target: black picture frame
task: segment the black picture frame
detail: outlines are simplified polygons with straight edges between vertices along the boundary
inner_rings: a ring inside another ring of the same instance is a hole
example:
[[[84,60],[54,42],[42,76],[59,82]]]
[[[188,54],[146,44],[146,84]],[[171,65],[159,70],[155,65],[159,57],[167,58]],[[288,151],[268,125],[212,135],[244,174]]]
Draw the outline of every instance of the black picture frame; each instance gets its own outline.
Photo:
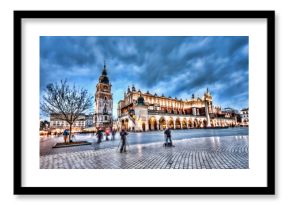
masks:
[[[217,195],[271,195],[275,194],[275,127],[269,125],[275,125],[275,92],[275,11],[14,11],[14,195],[46,195],[50,194],[59,195],[118,195],[123,194],[132,195],[202,195],[206,194]],[[267,89],[267,165],[267,187],[26,187],[22,186],[22,162],[21,158],[22,154],[22,136],[21,129],[22,125],[21,120],[22,112],[21,108],[22,96],[26,94],[21,91],[22,85],[22,75],[23,71],[21,66],[22,60],[22,55],[21,51],[22,47],[22,19],[33,19],[35,18],[39,19],[60,18],[134,18],[140,19],[153,18],[209,18],[213,19],[217,18],[222,19],[266,19],[267,23],[267,80],[268,84]]]

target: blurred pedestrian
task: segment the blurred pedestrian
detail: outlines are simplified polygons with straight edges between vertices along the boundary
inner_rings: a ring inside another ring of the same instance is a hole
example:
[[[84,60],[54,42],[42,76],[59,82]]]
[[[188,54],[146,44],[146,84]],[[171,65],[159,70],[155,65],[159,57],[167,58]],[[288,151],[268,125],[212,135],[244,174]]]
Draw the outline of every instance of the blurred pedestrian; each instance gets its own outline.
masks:
[[[64,143],[67,143],[69,134],[69,132],[66,128],[63,133],[64,141]]]
[[[102,140],[103,136],[102,130],[100,129],[99,129],[96,134],[97,136],[97,143],[100,144]]]
[[[129,134],[124,130],[126,129],[122,129],[120,133],[121,139],[121,144],[122,142],[121,146],[120,153],[125,152],[126,152],[126,140],[127,142],[126,136]]]
[[[115,139],[116,130],[114,128],[112,131],[112,141],[116,140]]]
[[[172,129],[168,128],[164,131],[165,139],[165,144],[163,144],[167,147],[169,147],[173,146],[171,136],[171,130]]]
[[[107,141],[109,141],[110,130],[108,129],[107,128],[105,132],[106,140]]]

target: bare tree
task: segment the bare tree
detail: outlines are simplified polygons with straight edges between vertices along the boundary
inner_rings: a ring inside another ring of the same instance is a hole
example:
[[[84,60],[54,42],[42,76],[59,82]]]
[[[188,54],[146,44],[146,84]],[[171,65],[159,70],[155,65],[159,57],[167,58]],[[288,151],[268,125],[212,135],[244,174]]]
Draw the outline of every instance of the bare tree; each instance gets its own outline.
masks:
[[[92,98],[94,97],[88,95],[88,90],[81,88],[76,88],[76,85],[70,86],[66,80],[61,80],[60,85],[59,83],[49,84],[47,86],[40,105],[40,109],[47,115],[53,114],[57,114],[59,120],[65,120],[69,125],[69,141],[70,143],[72,127],[73,123],[77,120],[80,115],[92,107]]]

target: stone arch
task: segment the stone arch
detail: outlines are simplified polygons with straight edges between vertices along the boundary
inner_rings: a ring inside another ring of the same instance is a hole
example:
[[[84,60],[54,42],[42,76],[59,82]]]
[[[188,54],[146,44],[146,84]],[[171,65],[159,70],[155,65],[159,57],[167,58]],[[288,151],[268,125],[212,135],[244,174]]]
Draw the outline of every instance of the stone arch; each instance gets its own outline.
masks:
[[[225,127],[225,123],[224,120],[222,120],[221,125],[223,127]]]
[[[198,128],[198,120],[196,119],[194,119],[193,123],[193,127],[196,128]]]
[[[174,129],[174,121],[172,117],[171,116],[168,120],[168,127],[172,129]]]
[[[210,121],[211,127],[215,127],[214,122],[215,121],[211,119]]]
[[[192,128],[193,126],[192,120],[189,118],[188,121],[188,128]]]
[[[121,124],[121,129],[129,130],[128,129],[128,125],[129,121],[126,117],[126,119],[122,119]]]
[[[203,123],[201,119],[199,119],[198,122],[198,127],[201,128],[203,127]]]
[[[125,122],[123,118],[121,121],[121,125],[120,129],[122,129],[126,126],[125,125],[124,126]]]
[[[203,127],[207,127],[207,120],[205,119],[202,121]]]
[[[153,116],[151,116],[148,121],[149,129],[150,130],[157,130],[157,121],[155,117]]]
[[[166,121],[164,117],[161,117],[159,120],[160,131],[161,130],[165,130],[166,128]]]
[[[179,118],[176,118],[175,123],[175,128],[177,129],[181,129],[181,123]]]
[[[182,129],[187,129],[187,123],[186,118],[182,118],[184,119],[182,120],[181,125]]]
[[[144,121],[142,124],[142,130],[143,132],[146,131],[146,125]]]
[[[217,125],[217,121],[218,120],[214,119],[213,122],[214,127],[218,126]]]

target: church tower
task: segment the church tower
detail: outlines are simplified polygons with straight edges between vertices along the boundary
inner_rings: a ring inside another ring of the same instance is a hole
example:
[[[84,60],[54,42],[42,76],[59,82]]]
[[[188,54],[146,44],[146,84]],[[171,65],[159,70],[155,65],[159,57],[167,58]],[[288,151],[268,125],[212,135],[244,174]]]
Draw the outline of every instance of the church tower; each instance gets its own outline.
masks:
[[[103,68],[101,76],[99,77],[99,81],[97,85],[96,84],[95,103],[95,125],[98,130],[100,128],[105,129],[111,127],[113,122],[112,116],[113,104],[113,99],[112,95],[111,90],[112,85],[110,84],[109,79],[107,75],[106,64],[104,64],[104,68]]]

